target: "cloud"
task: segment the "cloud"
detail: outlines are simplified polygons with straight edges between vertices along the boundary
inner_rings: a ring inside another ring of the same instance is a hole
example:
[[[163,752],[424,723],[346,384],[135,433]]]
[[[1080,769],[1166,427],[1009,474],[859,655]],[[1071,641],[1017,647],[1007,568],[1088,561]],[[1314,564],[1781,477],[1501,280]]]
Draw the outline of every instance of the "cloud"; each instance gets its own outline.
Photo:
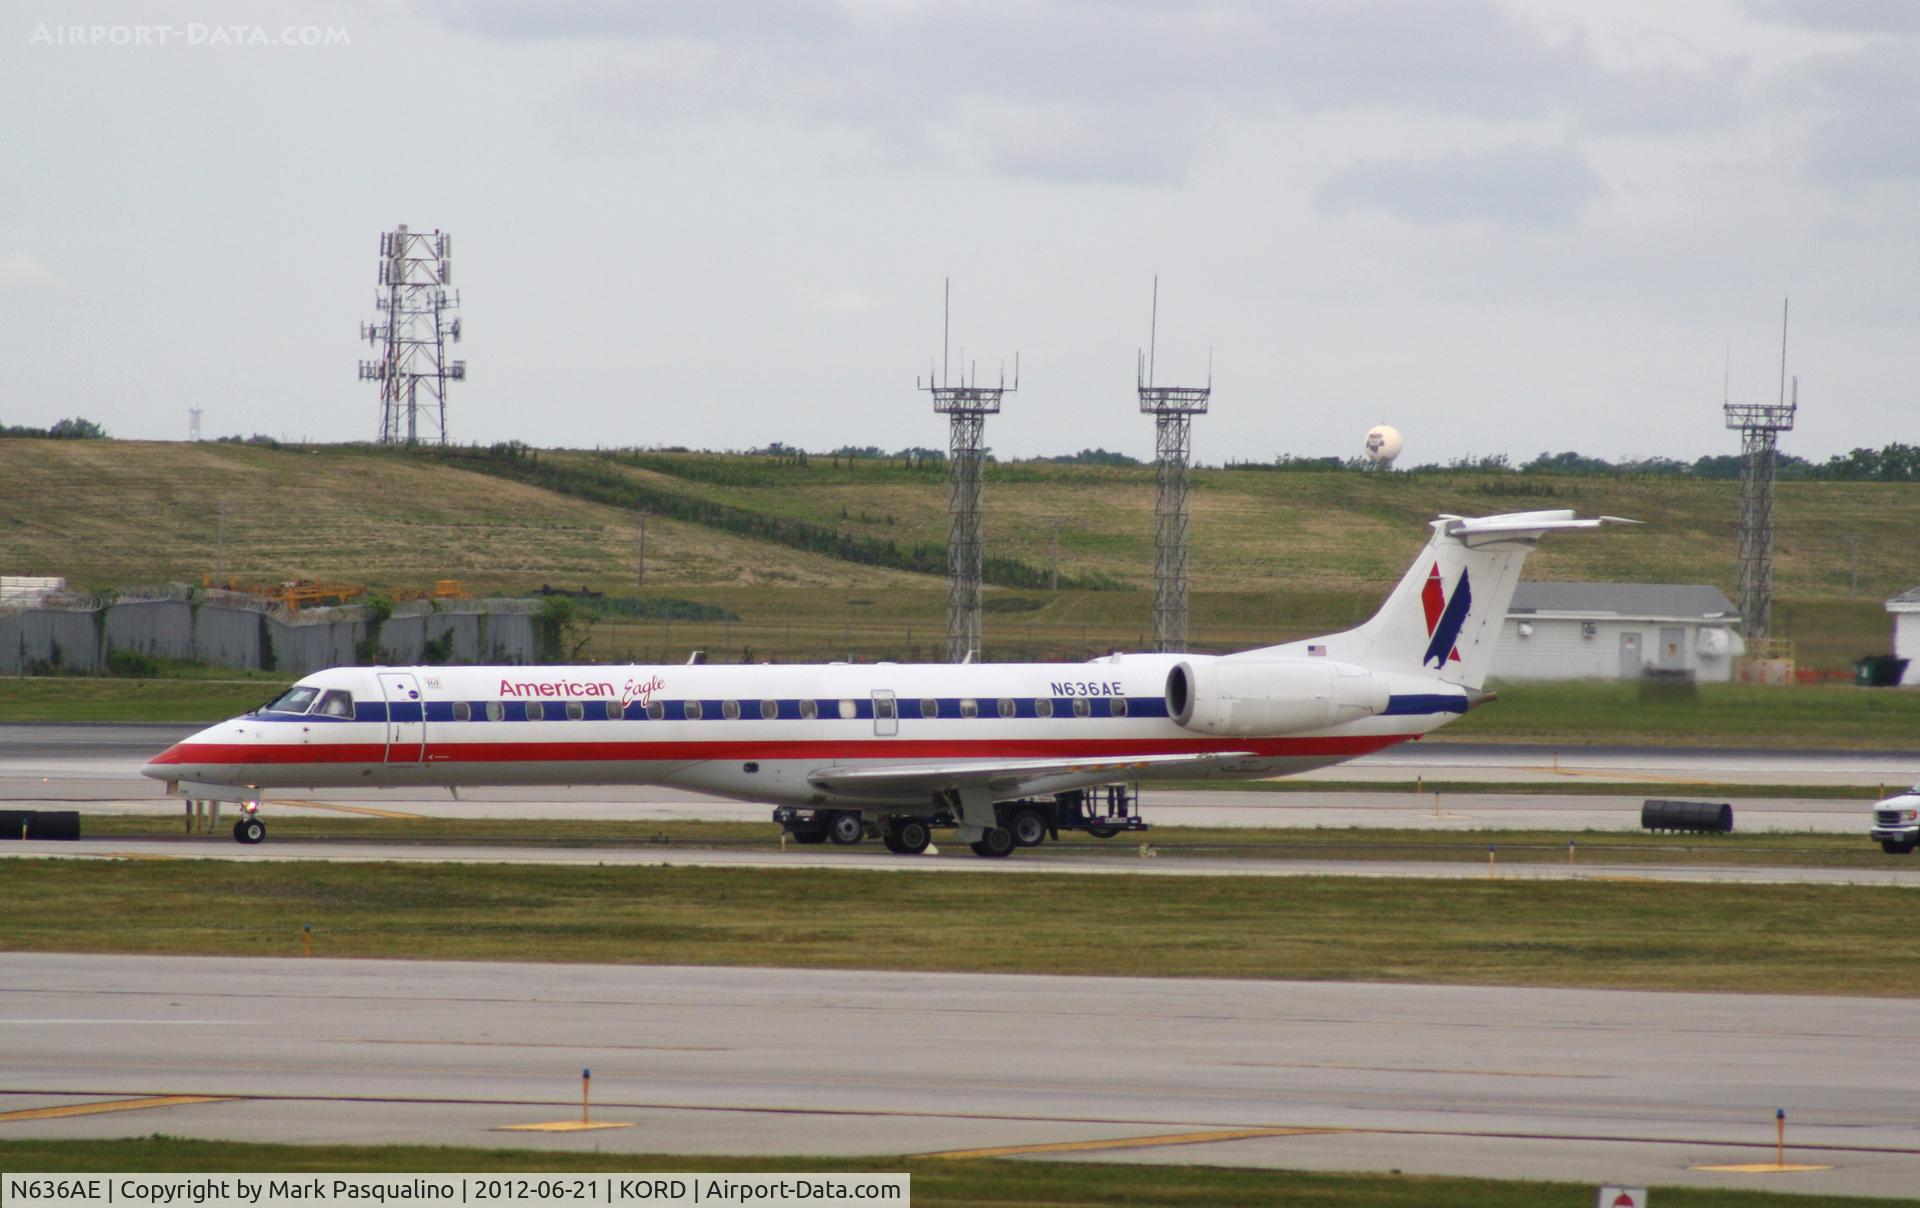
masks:
[[[1755,18],[1822,31],[1880,34],[1920,34],[1920,6],[1909,0],[1744,0],[1742,7]]]
[[[64,283],[34,257],[24,252],[0,253],[0,289],[15,290],[59,289],[64,287]]]
[[[1910,44],[1881,41],[1853,54],[1819,56],[1787,75],[1781,88],[1790,102],[1798,103],[1818,115],[1809,132],[1803,173],[1816,184],[1920,180],[1920,65]]]
[[[1439,156],[1364,162],[1349,165],[1324,182],[1315,195],[1320,213],[1334,218],[1368,210],[1422,225],[1489,222],[1536,228],[1560,227],[1572,223],[1583,206],[1607,193],[1605,183],[1580,153],[1571,148],[1516,145],[1473,151],[1457,151]]]
[[[861,136],[894,164],[935,163],[1030,179],[1151,185],[1181,184],[1222,125],[1336,111],[1401,110],[1509,125],[1547,120],[1598,133],[1662,132],[1725,123],[1737,116],[1740,66],[1619,68],[1603,65],[1581,38],[1554,40],[1492,0],[1436,5],[1423,0],[1270,0],[1261,4],[1223,0],[996,0],[967,4],[833,3],[829,0],[767,5],[738,0],[682,5],[566,0],[556,8],[493,0],[427,0],[425,11],[454,30],[492,39],[590,41],[603,49],[583,94],[598,112],[645,127],[745,117],[836,129]]]

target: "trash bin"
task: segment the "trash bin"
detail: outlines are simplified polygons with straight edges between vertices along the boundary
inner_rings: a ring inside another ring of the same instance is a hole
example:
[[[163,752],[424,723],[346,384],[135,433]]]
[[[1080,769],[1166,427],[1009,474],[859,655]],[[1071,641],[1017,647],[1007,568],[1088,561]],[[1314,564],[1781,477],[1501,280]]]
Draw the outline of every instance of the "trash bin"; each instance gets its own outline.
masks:
[[[1890,655],[1871,655],[1858,658],[1854,664],[1856,686],[1868,687],[1886,687],[1899,686],[1910,660]]]

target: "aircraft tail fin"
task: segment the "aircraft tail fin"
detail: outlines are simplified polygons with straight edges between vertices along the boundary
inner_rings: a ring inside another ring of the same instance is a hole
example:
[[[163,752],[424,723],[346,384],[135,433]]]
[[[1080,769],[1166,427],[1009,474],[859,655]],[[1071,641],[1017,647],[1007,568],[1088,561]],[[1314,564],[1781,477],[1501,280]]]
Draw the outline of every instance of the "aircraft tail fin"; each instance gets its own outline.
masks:
[[[1368,622],[1341,633],[1246,653],[1259,657],[1324,657],[1383,670],[1420,674],[1474,690],[1482,687],[1491,666],[1496,643],[1526,557],[1547,532],[1635,522],[1616,517],[1579,518],[1570,510],[1549,510],[1471,518],[1444,515],[1432,522],[1433,536],[1381,608]]]

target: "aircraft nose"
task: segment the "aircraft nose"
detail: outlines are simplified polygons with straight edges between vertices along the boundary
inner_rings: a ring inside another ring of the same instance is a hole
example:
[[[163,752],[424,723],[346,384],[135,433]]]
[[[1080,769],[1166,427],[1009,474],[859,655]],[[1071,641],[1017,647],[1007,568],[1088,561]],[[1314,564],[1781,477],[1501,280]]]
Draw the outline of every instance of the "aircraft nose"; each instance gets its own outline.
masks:
[[[183,744],[173,744],[142,767],[141,774],[146,777],[158,780],[165,780],[177,778],[177,765],[184,762]]]

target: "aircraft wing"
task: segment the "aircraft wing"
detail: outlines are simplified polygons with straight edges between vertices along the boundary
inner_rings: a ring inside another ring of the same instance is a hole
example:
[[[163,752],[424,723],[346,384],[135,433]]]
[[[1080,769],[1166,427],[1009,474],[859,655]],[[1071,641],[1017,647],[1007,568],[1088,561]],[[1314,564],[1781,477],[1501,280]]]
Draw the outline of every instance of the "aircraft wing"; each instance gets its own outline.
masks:
[[[1180,754],[1078,759],[1026,760],[986,760],[945,764],[918,764],[851,766],[820,769],[809,775],[809,782],[822,790],[856,796],[896,796],[984,786],[999,794],[1015,795],[1031,784],[1058,777],[1109,773],[1114,781],[1126,779],[1132,770],[1185,764],[1198,773],[1217,763],[1256,757],[1254,752],[1221,752],[1202,755]]]

